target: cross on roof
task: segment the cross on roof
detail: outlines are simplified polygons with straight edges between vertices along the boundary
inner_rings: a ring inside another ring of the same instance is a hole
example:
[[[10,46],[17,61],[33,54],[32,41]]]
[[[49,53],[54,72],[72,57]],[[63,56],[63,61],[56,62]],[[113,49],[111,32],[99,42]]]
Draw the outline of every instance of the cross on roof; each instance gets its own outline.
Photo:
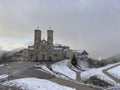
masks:
[[[49,27],[49,30],[51,30],[51,27]]]
[[[39,29],[39,26],[37,26],[37,29]]]

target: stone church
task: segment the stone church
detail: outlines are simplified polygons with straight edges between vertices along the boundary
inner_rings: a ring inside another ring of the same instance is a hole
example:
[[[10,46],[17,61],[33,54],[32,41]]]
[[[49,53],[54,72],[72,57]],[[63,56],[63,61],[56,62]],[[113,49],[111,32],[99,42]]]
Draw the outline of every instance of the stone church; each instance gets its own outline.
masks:
[[[42,61],[47,60],[59,60],[64,58],[65,56],[64,55],[64,51],[65,49],[69,49],[69,47],[68,46],[54,45],[53,42],[53,30],[47,30],[47,40],[41,40],[41,30],[37,29],[35,31],[34,41],[34,45],[33,46],[29,46],[28,49],[29,56],[29,60],[35,61],[44,60]]]
[[[28,48],[26,52],[27,52],[27,56],[26,56],[28,60],[35,61],[41,61],[54,60],[58,60],[68,58],[72,58],[73,54],[79,55],[78,56],[82,54],[82,52],[80,53],[77,52],[77,53],[69,48],[69,46],[63,46],[60,44],[53,44],[53,30],[47,30],[47,40],[41,39],[41,30],[37,29],[33,32],[35,33],[34,36],[34,45],[32,46],[28,46]],[[83,55],[88,55],[88,54],[84,49],[85,54]],[[25,53],[24,55],[26,55]]]

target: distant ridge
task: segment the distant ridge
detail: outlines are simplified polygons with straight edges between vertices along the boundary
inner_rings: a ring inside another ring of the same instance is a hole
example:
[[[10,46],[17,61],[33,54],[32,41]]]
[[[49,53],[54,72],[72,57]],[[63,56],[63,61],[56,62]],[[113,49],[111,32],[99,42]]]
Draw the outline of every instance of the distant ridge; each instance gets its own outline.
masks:
[[[17,48],[9,51],[0,49],[0,56],[4,54],[5,53],[7,53],[7,56],[10,56],[17,52],[20,52],[18,51],[25,49],[23,48]]]
[[[0,48],[0,56],[5,53],[8,51],[2,50]]]
[[[119,62],[120,60],[120,53],[115,55],[114,55],[104,60],[104,62],[108,63],[112,63]]]

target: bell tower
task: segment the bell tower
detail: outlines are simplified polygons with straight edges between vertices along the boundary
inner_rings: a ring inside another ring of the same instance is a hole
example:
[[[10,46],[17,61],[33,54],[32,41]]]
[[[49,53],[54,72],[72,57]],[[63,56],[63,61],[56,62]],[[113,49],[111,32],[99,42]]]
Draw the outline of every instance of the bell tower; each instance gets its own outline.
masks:
[[[34,34],[35,32],[34,39],[34,57],[35,61],[38,61],[39,59],[39,54],[38,50],[39,52],[39,47],[41,40],[41,29],[40,31],[39,26],[36,30],[35,28]]]
[[[34,40],[34,44],[39,44],[41,40],[41,30],[37,29],[35,29],[35,33]]]
[[[47,40],[48,44],[54,45],[53,44],[53,29],[52,31],[51,29],[47,31]]]

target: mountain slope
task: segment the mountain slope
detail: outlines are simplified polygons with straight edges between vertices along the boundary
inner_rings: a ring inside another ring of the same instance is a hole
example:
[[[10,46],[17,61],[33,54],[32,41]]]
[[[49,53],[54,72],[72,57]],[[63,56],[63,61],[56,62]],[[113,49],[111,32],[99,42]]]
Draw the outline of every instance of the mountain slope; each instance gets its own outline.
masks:
[[[120,60],[120,54],[116,54],[116,55],[110,57],[104,60],[105,63],[112,63],[119,62]]]

